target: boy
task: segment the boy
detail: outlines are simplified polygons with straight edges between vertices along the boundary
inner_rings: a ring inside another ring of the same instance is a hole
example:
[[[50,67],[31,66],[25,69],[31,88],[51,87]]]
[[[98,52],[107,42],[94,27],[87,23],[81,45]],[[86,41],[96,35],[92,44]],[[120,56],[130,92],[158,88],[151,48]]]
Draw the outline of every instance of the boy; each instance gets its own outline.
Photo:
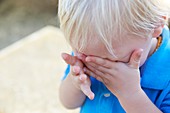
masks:
[[[170,43],[169,39],[170,37],[168,28],[164,26],[167,13],[167,8],[165,2],[161,0],[89,0],[61,0],[59,4],[59,14],[61,23],[61,27],[67,40],[71,46],[76,56],[72,56],[65,53],[61,54],[63,58],[69,66],[65,78],[61,84],[60,91],[60,99],[64,106],[71,109],[81,107],[81,113],[122,113],[126,112],[133,113],[162,113],[160,112],[168,113],[170,110],[170,66],[169,62],[170,54]],[[71,71],[68,70],[71,66]]]

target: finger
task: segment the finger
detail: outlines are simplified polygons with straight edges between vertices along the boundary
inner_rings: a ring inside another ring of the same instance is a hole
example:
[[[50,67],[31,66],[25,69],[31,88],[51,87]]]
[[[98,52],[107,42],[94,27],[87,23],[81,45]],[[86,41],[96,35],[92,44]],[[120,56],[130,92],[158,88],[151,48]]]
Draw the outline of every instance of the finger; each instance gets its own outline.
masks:
[[[102,73],[98,71],[91,71],[90,69],[86,68],[84,68],[84,71],[86,74],[95,78],[101,82],[103,82],[103,79],[106,77],[105,74]]]
[[[103,76],[104,78],[104,73],[96,69],[95,68],[95,67],[88,65],[87,64],[87,68],[84,68],[90,70],[92,72],[97,76]]]
[[[82,70],[84,64],[75,56],[70,55],[66,53],[62,53],[62,57],[66,63],[71,65],[72,66],[79,66],[81,69]],[[82,71],[79,73],[84,73]]]
[[[83,81],[87,80],[87,75],[86,74],[82,74],[79,76],[79,80],[82,82],[85,82]]]
[[[104,67],[109,68],[113,65],[114,62],[112,62],[108,60],[102,58],[91,56],[87,56],[85,60],[87,62],[92,62]]]
[[[80,67],[78,66],[73,66],[72,69],[72,75],[79,75],[81,71]]]
[[[86,74],[93,77],[94,78],[96,78],[96,74],[91,71],[85,67],[83,69],[85,74]]]
[[[66,53],[62,53],[62,55],[61,55],[65,62],[68,64],[72,65],[72,66],[76,64],[77,58]]]
[[[140,65],[140,61],[143,51],[143,49],[138,49],[140,50],[135,50],[132,54],[129,62],[128,65],[132,68],[138,69]]]
[[[87,56],[81,53],[77,53],[77,57],[84,62],[85,62],[85,60]]]
[[[92,62],[88,63],[85,63],[86,66],[90,65],[88,66],[93,67],[93,69],[97,70],[103,73],[107,73],[111,70],[106,67],[104,67],[95,63],[90,63]],[[89,69],[90,69],[90,68],[89,67]]]
[[[88,84],[82,84],[80,87],[83,93],[91,100],[93,100],[95,95],[94,94],[91,90],[90,85]]]

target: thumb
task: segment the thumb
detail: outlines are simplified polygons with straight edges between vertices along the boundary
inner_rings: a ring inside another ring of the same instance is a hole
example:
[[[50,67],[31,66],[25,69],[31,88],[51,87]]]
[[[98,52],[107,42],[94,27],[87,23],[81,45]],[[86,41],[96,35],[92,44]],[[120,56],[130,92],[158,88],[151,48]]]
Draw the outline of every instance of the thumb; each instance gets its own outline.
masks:
[[[137,49],[139,50],[135,50],[132,54],[129,62],[128,65],[133,68],[138,69],[140,65],[140,61],[143,51],[143,49]]]
[[[93,100],[95,95],[94,94],[91,90],[89,85],[87,84],[83,84],[80,86],[83,93],[91,100]]]

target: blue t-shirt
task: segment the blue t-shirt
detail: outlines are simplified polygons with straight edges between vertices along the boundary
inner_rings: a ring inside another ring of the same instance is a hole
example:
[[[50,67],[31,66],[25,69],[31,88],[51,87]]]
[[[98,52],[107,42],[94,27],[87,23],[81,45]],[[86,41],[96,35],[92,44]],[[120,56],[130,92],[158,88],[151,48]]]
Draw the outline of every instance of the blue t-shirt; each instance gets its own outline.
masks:
[[[144,91],[150,99],[162,112],[166,113],[170,113],[170,39],[169,28],[165,27],[162,33],[163,40],[161,45],[157,51],[151,56],[147,59],[144,65],[140,68],[141,76],[141,86]],[[95,97],[93,101],[87,98],[81,108],[80,113],[125,113],[124,109],[121,106],[118,100],[102,83],[91,77],[92,84],[91,87],[92,91],[95,93]],[[65,77],[66,77],[70,70],[70,66],[68,64],[68,66],[65,73]]]

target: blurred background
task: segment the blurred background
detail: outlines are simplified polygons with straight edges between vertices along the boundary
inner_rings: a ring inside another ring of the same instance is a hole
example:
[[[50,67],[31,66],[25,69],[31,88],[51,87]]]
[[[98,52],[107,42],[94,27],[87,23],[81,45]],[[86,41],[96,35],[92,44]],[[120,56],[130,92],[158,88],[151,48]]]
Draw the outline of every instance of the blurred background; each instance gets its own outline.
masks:
[[[53,25],[57,27],[59,26],[59,24],[57,16],[57,0],[0,0],[0,47],[1,49],[24,37],[43,27],[47,25]]]
[[[66,110],[61,104],[58,98],[58,94],[59,86],[63,74],[66,67],[66,65],[63,61],[60,56],[61,52],[70,52],[70,48],[66,43],[62,33],[58,28],[59,26],[59,22],[57,16],[57,0],[0,0],[0,113],[75,113],[79,110]]]

